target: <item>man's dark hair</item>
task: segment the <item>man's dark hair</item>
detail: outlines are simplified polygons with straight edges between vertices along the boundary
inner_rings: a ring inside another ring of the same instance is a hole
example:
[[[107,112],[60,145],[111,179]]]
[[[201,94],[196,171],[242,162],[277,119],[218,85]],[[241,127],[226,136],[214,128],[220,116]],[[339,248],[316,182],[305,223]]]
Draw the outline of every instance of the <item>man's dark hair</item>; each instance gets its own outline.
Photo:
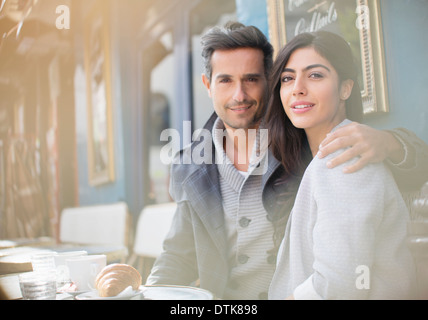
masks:
[[[264,64],[265,74],[267,79],[273,63],[273,48],[263,33],[257,28],[253,26],[246,26],[237,22],[229,22],[223,27],[215,27],[209,30],[202,38],[202,55],[204,62],[205,74],[209,80],[211,80],[212,74],[212,68],[211,59],[215,50],[230,50],[242,48],[253,48],[262,50],[264,57]]]

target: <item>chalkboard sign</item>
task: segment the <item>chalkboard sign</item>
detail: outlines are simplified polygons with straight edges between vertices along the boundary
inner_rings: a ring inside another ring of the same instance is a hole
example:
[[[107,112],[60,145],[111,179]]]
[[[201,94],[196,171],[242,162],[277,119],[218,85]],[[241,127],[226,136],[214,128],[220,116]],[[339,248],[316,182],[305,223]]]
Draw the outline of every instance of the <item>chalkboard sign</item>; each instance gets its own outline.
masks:
[[[382,35],[379,4],[378,0],[276,0],[267,0],[268,7],[270,39],[276,51],[286,44],[288,40],[301,33],[322,30],[334,32],[340,35],[350,43],[354,56],[361,66],[359,78],[365,114],[388,111],[387,91],[384,62],[383,39]]]

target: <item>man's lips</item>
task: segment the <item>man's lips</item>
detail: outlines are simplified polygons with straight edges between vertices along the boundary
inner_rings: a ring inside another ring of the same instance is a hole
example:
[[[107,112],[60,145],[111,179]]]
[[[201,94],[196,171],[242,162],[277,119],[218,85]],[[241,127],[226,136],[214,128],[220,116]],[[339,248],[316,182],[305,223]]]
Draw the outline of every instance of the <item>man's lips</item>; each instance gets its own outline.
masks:
[[[242,111],[250,109],[253,106],[251,105],[249,106],[245,106],[237,107],[229,108],[230,110],[235,111]]]
[[[227,106],[228,109],[235,112],[240,112],[245,111],[249,109],[255,105],[256,105],[256,103],[248,102],[244,102],[240,104],[232,104]]]

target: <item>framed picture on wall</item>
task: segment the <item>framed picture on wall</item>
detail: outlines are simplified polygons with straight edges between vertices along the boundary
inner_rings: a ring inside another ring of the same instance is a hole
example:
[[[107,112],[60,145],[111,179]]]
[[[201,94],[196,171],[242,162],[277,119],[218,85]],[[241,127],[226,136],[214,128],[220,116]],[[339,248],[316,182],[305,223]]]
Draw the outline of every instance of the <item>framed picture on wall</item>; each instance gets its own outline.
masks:
[[[301,33],[322,30],[334,32],[340,35],[348,41],[360,66],[359,79],[363,103],[364,115],[389,111],[385,67],[379,0],[271,0],[267,0],[270,38],[276,52],[286,44],[288,40]]]
[[[84,27],[85,43],[85,68],[87,83],[88,146],[89,183],[93,186],[97,186],[111,182],[115,180],[114,163],[113,140],[112,111],[110,59],[109,37],[108,28],[107,14],[106,10],[97,7],[88,17]]]

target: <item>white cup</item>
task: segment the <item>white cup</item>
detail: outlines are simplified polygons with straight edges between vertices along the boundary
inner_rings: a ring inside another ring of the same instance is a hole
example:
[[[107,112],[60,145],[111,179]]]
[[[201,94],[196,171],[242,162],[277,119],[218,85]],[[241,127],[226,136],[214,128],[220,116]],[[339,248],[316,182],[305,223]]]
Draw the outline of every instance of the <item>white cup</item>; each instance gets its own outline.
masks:
[[[70,258],[66,259],[66,263],[68,267],[71,279],[77,287],[78,292],[95,290],[95,279],[98,274],[106,265],[106,255],[88,255],[84,256]]]
[[[85,256],[89,254],[85,251],[70,251],[68,252],[61,252],[54,255],[54,259],[56,270],[57,283],[57,287],[60,288],[64,285],[69,284],[71,281],[69,269],[65,260],[76,257]]]

